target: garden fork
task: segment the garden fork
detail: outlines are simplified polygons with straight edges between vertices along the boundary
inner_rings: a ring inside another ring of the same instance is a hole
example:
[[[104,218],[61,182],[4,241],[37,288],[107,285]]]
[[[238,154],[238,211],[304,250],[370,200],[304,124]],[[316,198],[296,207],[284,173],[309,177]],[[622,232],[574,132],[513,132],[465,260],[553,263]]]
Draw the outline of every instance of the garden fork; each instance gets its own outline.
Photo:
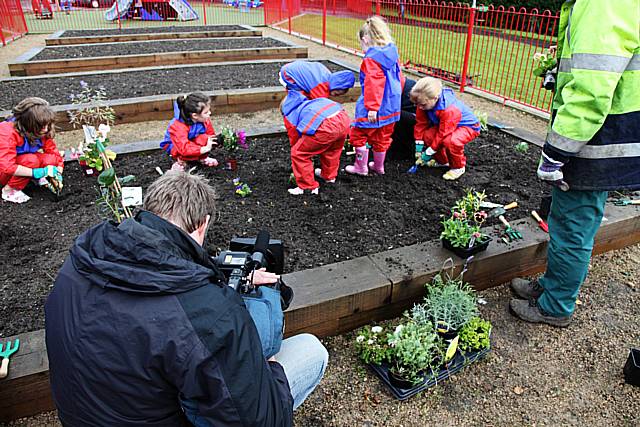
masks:
[[[511,227],[509,223],[505,218],[503,215],[499,215],[499,220],[504,224],[506,228],[502,239],[507,243],[507,238],[509,243],[510,242],[516,240],[523,239],[523,237],[521,233],[517,230]]]
[[[13,343],[13,347],[11,341],[5,343],[4,351],[2,351],[3,346],[4,345],[0,344],[0,357],[3,357],[2,362],[0,366],[0,379],[5,378],[8,374],[9,357],[18,350],[20,342],[17,338]]]
[[[636,200],[628,199],[619,199],[612,202],[617,206],[637,205],[640,205],[640,199],[634,199]]]

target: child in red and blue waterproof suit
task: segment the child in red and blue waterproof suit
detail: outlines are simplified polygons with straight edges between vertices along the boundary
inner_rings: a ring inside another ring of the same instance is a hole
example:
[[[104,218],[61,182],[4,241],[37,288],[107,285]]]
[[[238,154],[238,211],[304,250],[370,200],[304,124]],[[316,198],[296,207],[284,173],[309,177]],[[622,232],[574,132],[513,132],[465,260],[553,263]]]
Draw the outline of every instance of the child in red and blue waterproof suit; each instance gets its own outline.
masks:
[[[359,35],[362,49],[366,52],[360,70],[360,81],[362,88],[362,93],[356,104],[355,119],[352,126],[350,141],[356,152],[356,159],[354,165],[345,167],[346,172],[352,174],[367,175],[370,168],[379,175],[385,174],[384,163],[387,150],[391,144],[394,125],[400,118],[401,110],[401,98],[404,81],[398,61],[398,52],[396,47],[393,43],[388,27],[381,17],[373,17],[368,19],[361,29]],[[373,148],[373,162],[367,163],[369,150],[367,144]]]
[[[315,179],[314,175],[320,177],[326,182],[335,182],[339,167],[340,157],[350,126],[350,118],[339,103],[325,98],[318,98],[310,101],[301,92],[290,90],[281,104],[281,109],[291,146],[292,169],[298,186],[288,190],[291,195],[299,195],[307,191],[318,195],[319,184]],[[314,170],[313,159],[316,154],[320,156],[321,167]]]
[[[464,152],[464,146],[477,137],[480,131],[480,124],[478,119],[464,103],[456,98],[451,88],[443,88],[441,80],[430,77],[421,78],[411,90],[411,99],[416,105],[416,123],[414,131],[414,135],[416,142],[416,150],[417,164],[425,164],[429,167],[449,166],[450,170],[443,175],[444,180],[456,180],[465,173],[466,159]],[[423,152],[424,146],[428,148]]]
[[[53,139],[55,114],[46,100],[35,97],[25,98],[13,108],[13,117],[4,122],[0,123],[0,186],[2,186],[2,199],[14,203],[24,203],[31,198],[21,191],[26,187],[32,178],[39,180],[39,185],[47,185],[46,177],[53,177],[61,184],[64,162]]]
[[[217,146],[215,132],[210,119],[211,113],[210,98],[205,94],[196,92],[185,97],[179,96],[174,104],[174,117],[169,124],[164,139],[160,144],[161,148],[167,152],[175,161],[171,170],[185,170],[186,162],[198,161],[208,167],[214,167],[218,165],[218,161],[208,156],[213,146]]]
[[[350,88],[354,87],[355,79],[353,72],[346,70],[332,73],[322,63],[299,60],[287,64],[282,67],[279,73],[279,79],[282,85],[288,90],[293,90],[301,92],[310,99],[336,97],[346,94]]]

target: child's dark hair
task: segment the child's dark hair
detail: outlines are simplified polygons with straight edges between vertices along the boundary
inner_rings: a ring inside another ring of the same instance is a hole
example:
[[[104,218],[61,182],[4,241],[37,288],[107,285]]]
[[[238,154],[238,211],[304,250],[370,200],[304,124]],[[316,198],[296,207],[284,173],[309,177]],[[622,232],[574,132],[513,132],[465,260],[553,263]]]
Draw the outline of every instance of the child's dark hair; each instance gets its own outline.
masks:
[[[49,138],[53,138],[55,133],[54,127],[55,117],[55,113],[51,108],[48,102],[42,98],[34,97],[28,97],[21,101],[13,108],[12,113],[15,120],[14,127],[22,137],[25,137],[32,142],[43,136]],[[47,126],[49,127],[48,132],[44,135],[40,135],[41,130]]]
[[[182,121],[189,125],[193,124],[193,120],[191,118],[191,114],[200,114],[208,104],[210,106],[210,97],[200,92],[195,92],[185,96],[179,96],[176,101],[180,111],[180,117]]]

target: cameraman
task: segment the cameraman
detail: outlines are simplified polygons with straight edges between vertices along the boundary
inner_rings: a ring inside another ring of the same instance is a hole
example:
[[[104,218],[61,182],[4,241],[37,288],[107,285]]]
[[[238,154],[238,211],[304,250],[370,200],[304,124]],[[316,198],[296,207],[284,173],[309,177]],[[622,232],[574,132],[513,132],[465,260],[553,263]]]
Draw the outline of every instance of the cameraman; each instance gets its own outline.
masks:
[[[150,186],[146,195],[144,211],[120,224],[105,222],[93,227],[78,237],[59,273],[46,304],[46,339],[53,396],[60,419],[65,426],[167,426],[188,425],[187,419],[195,426],[292,426],[292,410],[301,404],[322,379],[328,358],[326,350],[315,336],[302,334],[283,341],[280,352],[268,361],[264,359],[256,328],[239,294],[226,285],[224,277],[202,246],[210,220],[215,214],[214,191],[203,177],[182,172],[168,172]],[[278,276],[257,270],[253,284],[274,283]]]

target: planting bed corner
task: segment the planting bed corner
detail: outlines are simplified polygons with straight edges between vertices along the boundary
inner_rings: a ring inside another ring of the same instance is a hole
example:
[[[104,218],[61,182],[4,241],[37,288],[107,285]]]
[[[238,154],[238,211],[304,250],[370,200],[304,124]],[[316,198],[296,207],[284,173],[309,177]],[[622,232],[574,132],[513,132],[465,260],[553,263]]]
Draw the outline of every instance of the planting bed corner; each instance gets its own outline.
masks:
[[[229,37],[225,38],[203,38],[160,40],[58,46],[33,49],[8,65],[11,76],[29,76],[47,74],[54,74],[98,70],[105,70],[153,66],[268,59],[284,59],[305,58],[309,55],[307,47],[294,45],[287,41],[271,37]]]
[[[288,60],[262,60],[257,61],[227,62],[223,63],[152,67],[142,69],[60,74],[50,76],[14,77],[0,80],[0,119],[8,117],[13,106],[26,97],[42,93],[57,113],[57,126],[64,130],[70,129],[68,112],[76,110],[79,106],[71,104],[70,95],[80,92],[82,80],[92,88],[104,87],[106,103],[115,110],[117,124],[153,120],[170,119],[173,114],[173,102],[178,94],[200,90],[211,96],[215,114],[234,112],[244,112],[276,107],[285,93],[278,80],[278,71]],[[349,69],[355,71],[349,66],[336,61],[317,59],[332,71]],[[361,92],[358,85],[345,95],[336,99],[342,102],[355,101]]]
[[[385,176],[349,176],[341,172],[336,183],[322,185],[319,196],[291,196],[286,192],[290,173],[289,145],[285,136],[252,138],[249,151],[238,153],[239,170],[234,173],[217,169],[202,171],[217,188],[219,214],[209,231],[205,247],[212,253],[224,249],[232,237],[251,237],[264,228],[286,244],[286,272],[282,279],[295,290],[295,299],[286,313],[287,336],[307,331],[322,336],[344,332],[370,322],[397,316],[424,296],[424,286],[452,254],[442,248],[439,239],[441,215],[470,187],[486,191],[489,200],[496,203],[519,202],[520,207],[507,213],[511,224],[522,232],[524,239],[507,245],[499,242],[500,227],[490,222],[483,231],[495,238],[488,249],[475,257],[464,278],[478,289],[501,284],[516,276],[540,272],[545,267],[547,236],[528,215],[530,210],[538,208],[541,196],[549,190],[534,176],[539,153],[535,146],[525,154],[514,154],[515,139],[500,132],[492,131],[468,145],[468,171],[459,181],[447,182],[441,179],[442,171],[424,168],[414,175],[405,174],[412,160],[387,160]],[[22,334],[21,342],[42,339],[43,305],[54,278],[76,236],[98,221],[95,203],[97,187],[93,179],[84,177],[77,163],[71,162],[65,169],[65,193],[61,201],[54,203],[48,200],[45,190],[30,190],[33,199],[24,205],[0,204],[1,253],[12,254],[0,259],[0,269],[5,272],[1,283],[0,336]],[[42,345],[34,351],[14,355],[14,366],[0,391],[0,421],[31,414],[28,408],[51,409],[45,349]],[[595,254],[640,242],[640,210],[635,207],[607,206],[606,218],[596,238]],[[166,155],[157,151],[119,156],[114,163],[119,175],[134,174],[137,178],[132,185],[146,187],[157,178],[156,165],[165,170],[172,164]],[[245,199],[235,195],[232,180],[236,176],[251,187],[254,193]],[[460,271],[463,260],[454,259],[455,273]],[[341,167],[353,161],[343,156]],[[16,394],[13,384],[20,384],[20,393]]]
[[[138,41],[172,39],[224,37],[245,37],[262,36],[262,31],[247,25],[214,25],[212,26],[173,26],[93,30],[60,30],[45,39],[46,46],[52,46],[82,44]]]

